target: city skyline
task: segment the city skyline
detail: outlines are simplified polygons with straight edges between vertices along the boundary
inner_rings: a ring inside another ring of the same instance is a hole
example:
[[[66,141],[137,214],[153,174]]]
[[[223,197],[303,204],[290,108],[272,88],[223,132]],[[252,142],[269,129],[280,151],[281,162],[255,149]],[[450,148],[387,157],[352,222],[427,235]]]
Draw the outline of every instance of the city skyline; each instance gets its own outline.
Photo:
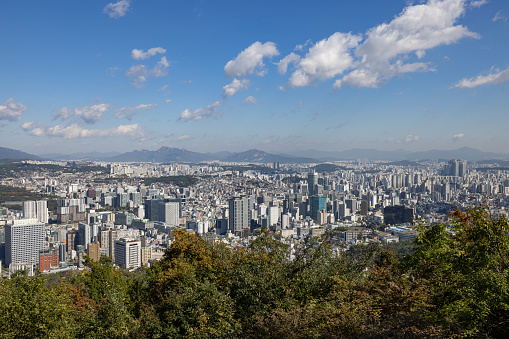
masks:
[[[121,0],[87,3],[56,1],[49,3],[34,1],[3,2],[0,6],[0,28],[5,32],[0,85],[0,146],[41,154],[50,152],[71,153],[83,151],[124,152],[139,149],[153,150],[166,146],[202,152],[239,151],[256,148],[269,152],[286,152],[309,149],[336,151],[358,148],[386,150],[404,149],[414,151],[471,147],[485,151],[505,153],[509,138],[504,128],[509,122],[507,113],[509,72],[507,48],[509,5],[501,0],[445,0],[380,2],[367,0],[350,3],[319,1],[311,9],[308,2],[275,2],[191,1],[182,3]]]

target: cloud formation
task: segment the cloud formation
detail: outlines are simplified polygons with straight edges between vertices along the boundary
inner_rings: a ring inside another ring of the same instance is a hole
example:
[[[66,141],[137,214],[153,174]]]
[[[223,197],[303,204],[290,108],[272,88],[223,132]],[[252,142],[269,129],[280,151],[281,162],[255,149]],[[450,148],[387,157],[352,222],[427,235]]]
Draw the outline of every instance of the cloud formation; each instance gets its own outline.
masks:
[[[12,97],[8,99],[1,105],[0,106],[0,120],[15,121],[19,121],[24,111],[26,110],[26,106],[20,103],[15,103]]]
[[[324,80],[332,78],[353,66],[353,58],[350,52],[351,48],[356,48],[362,37],[346,33],[346,34],[337,32],[328,38],[320,41],[310,48],[305,57],[296,64],[296,69],[289,80],[287,85],[294,87],[302,87],[309,86],[316,79]],[[281,71],[284,70],[285,63],[283,63]],[[282,61],[291,56],[291,54],[282,60]]]
[[[118,2],[114,3],[110,3],[103,9],[103,13],[107,14],[110,18],[118,18],[122,17],[126,15],[129,9],[130,5],[130,1],[128,0],[119,0]]]
[[[157,54],[165,54],[167,50],[161,47],[153,47],[155,48],[151,48],[145,52],[142,50],[137,49],[133,49],[131,53],[132,58],[136,60],[144,60],[149,58]]]
[[[150,71],[146,66],[142,64],[136,65],[131,66],[129,70],[125,73],[130,78],[133,86],[139,88],[143,87],[145,83],[149,77],[159,77],[164,76],[168,74],[169,63],[164,55],[157,63],[155,67]]]
[[[222,101],[217,101],[204,108],[199,108],[192,111],[186,109],[180,114],[179,119],[181,121],[186,121],[193,120],[197,121],[205,119],[209,117],[219,117],[219,109],[222,104]]]
[[[366,87],[377,88],[395,76],[417,72],[436,71],[429,63],[420,61],[425,57],[427,51],[438,46],[452,44],[466,37],[475,38],[481,38],[478,34],[470,31],[467,27],[456,23],[464,15],[467,6],[478,7],[483,5],[485,1],[445,0],[428,0],[427,2],[407,6],[389,22],[378,25],[368,30],[364,35],[336,32],[329,37],[311,45],[306,55],[301,58],[293,52],[278,62],[278,71],[282,74],[286,73],[289,64],[294,63],[295,69],[286,85],[290,87],[305,87],[311,85],[317,80],[321,81],[338,77],[334,84],[334,88],[340,88],[345,85],[359,88]],[[299,46],[296,51],[303,50],[307,43]]]
[[[253,96],[249,96],[244,100],[244,104],[256,104],[258,103],[257,99]]]
[[[243,79],[239,80],[235,78],[230,84],[224,86],[223,89],[223,99],[225,99],[233,95],[237,92],[241,90],[245,90],[249,87],[250,83],[251,82],[247,79]]]
[[[22,128],[34,136],[45,137],[43,136],[52,137],[56,137],[66,139],[88,138],[119,137],[126,136],[132,138],[142,138],[145,134],[145,129],[138,124],[126,125],[121,125],[115,128],[105,129],[86,129],[74,123],[66,126],[57,125],[50,127],[34,127],[34,122],[27,122],[22,125]]]
[[[465,78],[459,81],[454,87],[457,88],[474,88],[478,86],[485,85],[497,85],[505,82],[509,82],[509,68],[502,71],[496,69],[492,69],[491,73],[484,75],[478,75],[475,77],[469,79]]]
[[[175,139],[175,142],[183,141],[187,140],[191,138],[192,137],[188,135],[184,135],[182,136],[181,136]]]
[[[149,110],[153,109],[157,107],[157,104],[140,104],[140,105],[133,107],[125,107],[121,108],[116,111],[115,116],[118,118],[125,118],[129,120],[130,121],[135,114],[140,110]]]
[[[456,21],[465,13],[465,0],[428,0],[427,4],[421,4],[407,7],[390,22],[379,25],[369,30],[366,34],[367,38],[355,51],[355,55],[359,60],[355,70],[346,75],[343,79],[337,80],[334,86],[338,88],[345,84],[354,87],[371,87],[376,88],[393,77],[401,74],[434,70],[429,64],[420,62],[406,63],[410,53],[414,53],[417,59],[423,59],[426,51],[438,46],[452,44],[465,37],[479,38],[478,34],[469,31],[467,27],[460,25],[456,25]]]
[[[454,143],[458,141],[464,137],[464,134],[462,133],[461,133],[454,135],[452,138],[452,140]]]
[[[258,75],[262,76],[266,73],[264,66],[263,59],[267,57],[272,57],[280,54],[274,42],[267,42],[263,44],[261,42],[257,41],[237,55],[235,59],[231,60],[225,65],[224,70],[226,76],[234,78],[244,77],[253,74],[258,69]]]
[[[287,71],[288,65],[291,63],[296,63],[300,61],[301,57],[293,52],[291,53],[282,59],[277,63],[278,67],[278,72],[281,74],[285,74]]]
[[[69,119],[69,118],[74,116],[80,118],[84,122],[88,124],[92,124],[96,122],[101,120],[104,112],[108,111],[110,105],[102,103],[95,105],[89,106],[85,106],[81,108],[69,109],[68,107],[64,107],[58,111],[54,116],[54,120],[59,118],[63,120]]]

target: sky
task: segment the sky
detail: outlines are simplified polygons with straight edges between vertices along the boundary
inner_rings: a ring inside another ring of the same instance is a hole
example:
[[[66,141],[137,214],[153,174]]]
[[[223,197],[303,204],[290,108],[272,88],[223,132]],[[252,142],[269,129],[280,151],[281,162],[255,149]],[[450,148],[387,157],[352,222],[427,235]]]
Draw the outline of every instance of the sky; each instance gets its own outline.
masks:
[[[36,154],[87,152],[124,152],[140,149],[156,150],[163,146],[182,148],[198,152],[243,151],[254,148],[269,152],[290,153],[302,150],[340,151],[355,148],[416,150],[471,148],[509,154],[509,0],[439,0],[417,1],[400,0],[312,1],[222,1],[161,1],[157,0],[83,1],[1,0],[0,5],[0,146]]]

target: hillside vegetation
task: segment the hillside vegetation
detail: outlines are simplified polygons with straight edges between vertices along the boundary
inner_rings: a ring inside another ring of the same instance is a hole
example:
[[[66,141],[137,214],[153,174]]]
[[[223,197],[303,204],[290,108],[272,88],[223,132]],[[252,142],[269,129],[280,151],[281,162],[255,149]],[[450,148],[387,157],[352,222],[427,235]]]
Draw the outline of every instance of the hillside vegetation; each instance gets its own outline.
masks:
[[[466,213],[456,212],[451,230],[443,223],[420,231],[413,253],[400,259],[390,251],[377,245],[368,245],[351,253],[333,254],[327,239],[310,239],[298,249],[295,260],[289,260],[288,247],[283,245],[268,232],[264,232],[246,249],[233,249],[220,244],[214,244],[182,231],[176,231],[174,241],[163,257],[154,267],[129,274],[116,268],[104,257],[99,263],[87,261],[88,270],[52,285],[45,284],[42,276],[30,277],[18,276],[0,283],[0,337],[110,338],[237,338],[369,338],[392,337],[406,338],[483,337],[503,338],[509,335],[509,224],[505,218],[490,215],[484,208],[476,208]]]

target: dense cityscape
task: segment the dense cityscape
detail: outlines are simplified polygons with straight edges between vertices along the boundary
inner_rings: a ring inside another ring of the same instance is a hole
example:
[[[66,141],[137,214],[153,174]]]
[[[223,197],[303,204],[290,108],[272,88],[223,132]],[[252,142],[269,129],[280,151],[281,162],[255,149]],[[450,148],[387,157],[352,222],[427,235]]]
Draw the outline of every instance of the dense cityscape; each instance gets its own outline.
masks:
[[[331,233],[336,251],[345,251],[352,244],[384,243],[413,240],[418,233],[417,226],[447,223],[452,211],[485,204],[506,217],[509,202],[509,175],[494,165],[480,165],[459,160],[439,161],[395,165],[359,159],[355,161],[320,164],[240,163],[167,164],[147,163],[93,163],[45,161],[25,161],[20,164],[33,165],[29,170],[2,178],[1,184],[45,195],[56,201],[56,210],[48,210],[48,199],[33,201],[5,201],[0,211],[2,260],[5,277],[20,269],[38,270],[48,273],[71,269],[82,269],[85,255],[96,261],[103,255],[111,258],[115,264],[132,271],[144,265],[149,266],[162,257],[164,250],[172,244],[172,230],[181,229],[214,242],[223,242],[233,247],[248,247],[260,228],[270,229],[284,245],[292,248],[308,237]],[[80,169],[77,173],[62,172],[70,168]],[[22,206],[21,210],[12,210],[9,205]]]

